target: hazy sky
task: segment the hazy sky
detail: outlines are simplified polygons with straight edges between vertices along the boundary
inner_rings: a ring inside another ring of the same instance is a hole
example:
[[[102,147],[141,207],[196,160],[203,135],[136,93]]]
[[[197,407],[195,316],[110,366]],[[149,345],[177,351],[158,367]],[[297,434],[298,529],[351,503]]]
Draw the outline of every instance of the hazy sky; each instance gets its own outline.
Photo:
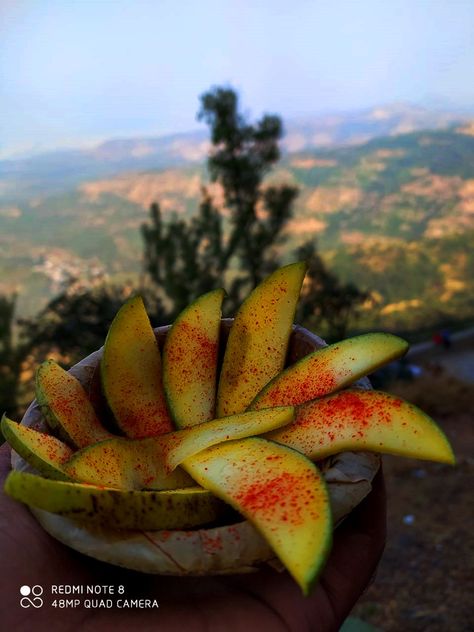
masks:
[[[0,153],[78,143],[115,136],[162,133],[194,129],[199,95],[212,85],[228,83],[240,90],[244,105],[253,116],[269,110],[288,117],[325,110],[361,108],[394,101],[426,102],[435,99],[462,106],[474,106],[474,0],[215,0],[0,0]]]

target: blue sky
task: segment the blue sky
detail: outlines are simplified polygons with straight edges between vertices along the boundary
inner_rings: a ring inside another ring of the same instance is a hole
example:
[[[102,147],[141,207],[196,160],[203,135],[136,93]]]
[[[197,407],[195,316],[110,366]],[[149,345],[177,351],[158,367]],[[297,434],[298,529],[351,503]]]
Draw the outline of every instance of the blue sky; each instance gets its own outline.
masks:
[[[276,112],[287,118],[324,111],[356,109],[396,101],[427,103],[437,100],[455,106],[474,106],[474,2],[470,0],[290,0],[283,2],[279,0],[180,0],[0,0],[0,156],[26,150],[80,144],[110,137],[165,133],[195,129],[199,95],[214,84],[230,84],[239,90],[248,113],[257,116],[263,111]]]

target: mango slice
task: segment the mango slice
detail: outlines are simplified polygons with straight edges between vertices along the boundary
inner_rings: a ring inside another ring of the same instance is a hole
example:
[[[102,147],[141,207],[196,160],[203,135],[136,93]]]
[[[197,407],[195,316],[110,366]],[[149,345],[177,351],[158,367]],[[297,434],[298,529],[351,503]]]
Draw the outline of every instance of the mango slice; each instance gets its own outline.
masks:
[[[262,534],[302,589],[307,595],[324,563],[331,545],[332,527],[329,498],[323,478],[315,466],[307,459],[295,451],[260,438],[250,438],[212,447],[185,461],[183,465],[198,483],[232,506],[250,520]]]
[[[141,438],[160,434],[171,431],[173,427],[167,406],[162,382],[161,359],[155,336],[144,307],[141,297],[137,296],[128,300],[119,311],[113,320],[106,339],[101,364],[101,373],[103,390],[116,422],[125,435],[131,438]]]
[[[216,520],[227,511],[225,505],[207,491],[197,487],[170,491],[124,491],[74,483],[51,480],[27,473],[12,470],[5,481],[5,492],[15,499],[28,505],[70,518],[106,525],[119,529],[139,529],[143,530],[170,529],[179,529],[197,527]]]
[[[296,422],[285,428],[269,433],[267,438],[295,449],[313,460],[344,451],[367,450],[451,464],[456,462],[450,445],[442,431],[431,418],[416,407],[396,397],[383,392],[351,389],[304,404],[297,408]]]
[[[193,486],[195,482],[183,469],[174,469],[184,460],[204,449],[221,442],[263,433],[290,423],[294,416],[294,409],[290,407],[281,407],[262,411],[255,411],[212,421],[164,435],[136,440],[118,438],[95,444],[77,452],[63,468],[70,478],[81,482],[128,490],[152,489],[161,490]]]
[[[78,451],[63,468],[69,477],[75,481],[127,491],[148,489],[155,490],[169,490],[196,486],[194,480],[180,468],[171,473],[165,469],[163,444],[158,441],[159,436],[136,440],[121,438],[116,438],[98,443]]]
[[[220,444],[185,459],[182,466],[196,481],[230,504],[255,524],[306,593],[309,589],[325,559],[330,544],[332,528],[328,497],[323,480],[314,466],[296,453],[280,448],[265,441],[252,438]],[[231,428],[233,420],[246,418],[241,413],[261,388],[283,367],[297,300],[305,271],[305,264],[294,264],[278,270],[257,287],[240,309],[232,327],[226,349],[220,381],[217,414],[227,416],[222,420],[212,421],[180,432],[198,433],[203,426],[224,422]],[[193,317],[199,322],[210,316],[205,301],[199,300],[191,306]],[[199,358],[199,347],[190,337],[187,349],[189,356]],[[210,320],[216,333],[220,315],[215,308]],[[171,409],[175,406],[175,392],[170,398]],[[186,322],[187,316],[185,311],[181,322]],[[219,431],[226,431],[224,424]]]
[[[217,362],[222,300],[224,296],[224,290],[216,290],[202,296],[180,314],[168,332],[163,353],[163,383],[173,421],[178,428],[199,424],[215,417],[215,405],[217,381]]]
[[[306,268],[304,263],[299,262],[281,268],[277,270],[256,287],[240,307],[230,331],[218,387],[217,410],[217,417],[240,413],[246,409],[261,389],[283,369],[286,354],[297,303]]]
[[[83,447],[104,440],[112,436],[100,423],[84,389],[79,381],[71,374],[63,369],[55,361],[49,360],[42,363],[38,368],[36,375],[36,399],[49,426],[68,442],[77,447]]]
[[[63,471],[63,465],[72,457],[73,453],[71,448],[55,437],[37,431],[33,429],[15,422],[3,415],[1,422],[1,430],[4,437],[11,447],[14,450],[33,467],[46,476],[53,479],[62,480],[71,480],[69,476]]]
[[[265,433],[267,428],[279,428],[292,422],[294,418],[294,407],[277,407],[260,411],[252,411],[217,419],[164,436],[165,451],[164,460],[166,467],[172,470],[178,465],[190,457],[209,447],[228,441],[248,437]]]
[[[249,408],[256,410],[275,406],[296,405],[327,395],[348,385],[388,363],[404,355],[408,351],[409,344],[399,337],[385,333],[370,333],[350,338],[315,351],[289,367],[276,376],[256,397]]]

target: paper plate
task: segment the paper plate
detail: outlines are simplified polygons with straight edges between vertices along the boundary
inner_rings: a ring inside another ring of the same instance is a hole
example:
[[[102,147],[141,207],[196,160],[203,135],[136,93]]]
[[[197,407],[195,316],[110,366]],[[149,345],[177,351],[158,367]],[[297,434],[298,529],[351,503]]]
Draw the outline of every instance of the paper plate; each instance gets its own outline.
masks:
[[[238,523],[211,528],[182,531],[135,531],[117,530],[107,527],[85,525],[70,519],[35,508],[30,508],[38,521],[50,535],[73,549],[99,560],[130,569],[148,573],[168,575],[205,575],[239,573],[255,570],[266,562],[278,567],[279,563],[265,540],[248,521],[243,520]],[[326,459],[320,465],[328,485],[335,526],[371,491],[371,483],[380,465],[380,455],[364,452],[345,452]],[[74,366],[70,371],[81,381],[100,417],[105,417],[107,413],[101,390],[98,368],[102,349],[93,353]],[[290,341],[287,364],[291,364],[312,351],[325,345],[323,340],[302,327],[294,326]],[[50,432],[35,400],[25,413],[22,424],[44,431]],[[14,469],[35,472],[17,453],[12,451],[12,465]],[[221,349],[225,346],[231,321],[223,318],[222,326]],[[160,347],[162,347],[169,327],[163,327],[155,330]],[[361,379],[356,385],[361,388],[371,388],[368,379]]]

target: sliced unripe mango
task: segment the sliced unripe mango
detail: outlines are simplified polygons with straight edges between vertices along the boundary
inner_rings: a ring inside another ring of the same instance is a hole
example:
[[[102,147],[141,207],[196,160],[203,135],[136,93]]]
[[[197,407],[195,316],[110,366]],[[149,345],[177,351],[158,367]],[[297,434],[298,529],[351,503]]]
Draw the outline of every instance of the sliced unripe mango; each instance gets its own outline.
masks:
[[[306,356],[276,376],[256,397],[249,408],[255,410],[274,406],[297,405],[327,395],[348,385],[388,363],[404,355],[408,349],[408,343],[399,337],[385,333],[369,333],[344,340],[316,351]]]
[[[82,385],[73,375],[63,369],[55,361],[49,360],[42,363],[38,368],[36,375],[36,399],[49,426],[68,442],[77,447],[83,447],[104,440],[113,436],[102,426]]]
[[[64,470],[72,480],[126,490],[153,489],[157,490],[174,489],[196,485],[193,480],[182,468],[175,469],[181,462],[202,450],[221,442],[263,433],[290,423],[294,416],[294,409],[289,406],[261,411],[255,411],[212,421],[164,435],[136,440],[118,438],[102,442],[86,448],[76,453],[64,467]]]
[[[323,478],[315,466],[305,457],[290,449],[259,438],[251,438],[212,447],[185,461],[184,466],[198,483],[232,506],[249,519],[262,534],[302,589],[307,595],[326,558],[331,544],[332,524],[328,494]]]
[[[283,369],[288,343],[297,303],[306,268],[305,263],[296,263],[278,269],[255,288],[241,306],[231,328],[227,344],[219,382],[217,404],[217,416],[221,417],[242,412],[246,409],[261,389]]]
[[[193,488],[168,491],[124,491],[75,483],[57,481],[18,471],[12,471],[7,478],[5,484],[5,491],[13,498],[28,505],[77,520],[107,525],[117,529],[141,529],[146,530],[191,528],[213,522],[226,512],[225,505],[213,496],[213,494],[201,488]]]
[[[62,480],[71,480],[69,476],[63,471],[63,465],[72,457],[73,453],[72,449],[57,438],[37,431],[33,429],[15,422],[3,415],[1,422],[1,430],[4,437],[11,447],[14,450],[33,467],[46,476],[53,479]]]
[[[132,440],[133,439],[116,438],[98,443],[78,451],[64,466],[64,470],[71,479],[79,482],[108,487],[127,491],[148,489],[157,490],[169,490],[195,486],[194,480],[183,470],[178,469],[171,473],[165,470],[163,444],[157,441],[161,437],[151,438]]]
[[[170,432],[173,428],[165,397],[162,381],[161,357],[154,333],[144,307],[141,297],[133,297],[125,303],[114,318],[108,333],[101,362],[101,375],[104,394],[117,424],[126,436],[133,438],[141,438]]]
[[[295,422],[289,426],[267,434],[267,438],[295,449],[312,459],[317,459],[344,451],[366,450],[454,464],[455,460],[450,444],[441,430],[432,419],[416,407],[394,396],[378,391],[366,391],[353,389],[344,391],[298,406]]]
[[[165,466],[171,470],[190,457],[209,447],[225,442],[261,434],[268,432],[267,427],[279,428],[292,422],[294,418],[294,407],[278,407],[261,411],[252,411],[217,419],[164,436],[166,448],[164,456]]]
[[[215,418],[215,407],[217,380],[217,363],[222,299],[225,291],[220,289],[206,294],[199,298],[179,315],[167,335],[163,353],[163,383],[170,411],[176,426],[180,428],[201,423]]]

